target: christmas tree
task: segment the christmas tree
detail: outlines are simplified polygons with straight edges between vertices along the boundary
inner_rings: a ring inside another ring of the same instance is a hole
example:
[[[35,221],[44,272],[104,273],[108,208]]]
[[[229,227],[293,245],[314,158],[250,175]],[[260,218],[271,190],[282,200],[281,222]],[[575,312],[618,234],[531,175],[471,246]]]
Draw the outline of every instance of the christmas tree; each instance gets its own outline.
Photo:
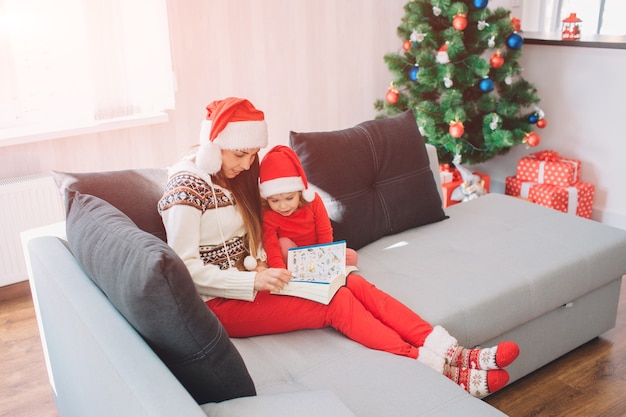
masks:
[[[409,109],[413,110],[419,128],[426,142],[436,146],[441,163],[448,163],[460,155],[462,163],[472,164],[483,162],[505,152],[514,145],[525,143],[529,146],[537,146],[541,137],[532,129],[536,127],[543,128],[547,124],[542,110],[535,106],[539,103],[536,88],[520,75],[521,68],[518,62],[523,42],[519,26],[519,19],[511,18],[509,11],[501,7],[492,12],[487,6],[488,0],[471,0],[450,2],[452,0],[414,0],[405,5],[405,15],[398,29],[398,35],[404,42],[400,53],[386,54],[384,59],[394,78],[389,87],[385,100],[376,100],[375,107],[381,114],[394,115]]]

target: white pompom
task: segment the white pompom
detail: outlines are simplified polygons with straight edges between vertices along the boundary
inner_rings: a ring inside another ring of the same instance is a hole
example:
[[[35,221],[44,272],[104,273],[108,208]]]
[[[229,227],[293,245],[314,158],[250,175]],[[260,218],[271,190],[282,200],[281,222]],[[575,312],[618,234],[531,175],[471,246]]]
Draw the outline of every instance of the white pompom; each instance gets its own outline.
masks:
[[[312,202],[313,201],[315,197],[315,193],[314,191],[310,189],[307,189],[302,191],[302,196],[304,200],[308,202]]]
[[[222,160],[221,155],[221,151],[220,147],[212,142],[207,141],[200,146],[197,152],[196,157],[196,164],[205,171],[209,174],[214,174],[220,171],[221,167]]]
[[[249,255],[247,256],[246,256],[243,263],[245,268],[249,271],[251,271],[255,270],[258,264],[257,260],[253,257]]]

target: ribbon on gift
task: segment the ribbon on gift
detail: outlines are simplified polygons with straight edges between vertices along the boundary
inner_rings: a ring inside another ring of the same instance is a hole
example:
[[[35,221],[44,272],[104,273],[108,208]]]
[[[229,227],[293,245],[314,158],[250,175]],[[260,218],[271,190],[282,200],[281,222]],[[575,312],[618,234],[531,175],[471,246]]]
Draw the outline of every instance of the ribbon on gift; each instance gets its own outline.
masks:
[[[538,183],[532,182],[522,182],[520,189],[520,197],[527,199],[529,198],[529,194],[531,187]]]
[[[568,197],[568,214],[576,215],[577,211],[578,201],[578,188],[571,186],[572,187],[567,187]]]
[[[545,166],[547,162],[561,162],[568,163],[573,165],[574,171],[574,180],[579,177],[577,171],[578,167],[578,163],[575,161],[567,159],[561,157],[558,152],[550,150],[545,150],[529,155],[540,161],[538,170],[538,174],[537,183],[545,183]]]
[[[550,150],[546,150],[535,153],[536,159],[543,161],[550,161],[555,162],[562,158],[561,157],[558,153],[558,152]]]

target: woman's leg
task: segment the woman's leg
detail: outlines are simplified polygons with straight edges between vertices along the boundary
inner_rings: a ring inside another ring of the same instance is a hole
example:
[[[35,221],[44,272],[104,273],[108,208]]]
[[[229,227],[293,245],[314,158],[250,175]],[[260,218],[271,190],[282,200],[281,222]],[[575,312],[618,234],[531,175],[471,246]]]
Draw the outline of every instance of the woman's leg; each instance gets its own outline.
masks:
[[[329,305],[289,296],[273,295],[266,291],[258,293],[256,299],[252,302],[217,298],[206,302],[207,306],[215,313],[231,337],[245,337],[268,334],[283,333],[298,330],[332,327],[353,340],[370,348],[404,356],[416,358],[418,354],[417,348],[407,342],[393,330],[386,326],[374,317],[353,295],[345,286],[339,290]]]
[[[359,275],[351,274],[348,278],[348,286],[355,296],[373,315],[386,325],[394,330],[408,342],[417,347],[425,347],[445,359],[446,363],[457,367],[488,370],[493,369],[500,369],[509,365],[519,356],[519,349],[516,343],[505,341],[493,347],[469,349],[459,345],[456,339],[449,334],[443,327],[439,326],[434,327],[396,299],[380,290]]]
[[[365,307],[372,315],[399,334],[403,339],[414,346],[419,347],[423,345],[426,338],[432,331],[433,327],[416,313],[394,298],[386,293],[380,290],[361,276],[357,274],[349,274],[347,282],[347,286],[354,295]]]
[[[244,337],[288,332],[297,330],[321,328],[331,326],[353,340],[373,349],[381,350],[391,353],[418,359],[442,373],[475,396],[482,397],[501,388],[508,380],[508,374],[503,370],[488,371],[454,367],[446,364],[443,358],[423,348],[418,349],[405,341],[393,330],[382,323],[369,312],[365,308],[349,289],[344,287],[339,290],[328,306],[300,298],[288,296],[272,295],[268,292],[259,292],[254,302],[218,298],[206,302],[207,306],[216,314],[231,337]]]

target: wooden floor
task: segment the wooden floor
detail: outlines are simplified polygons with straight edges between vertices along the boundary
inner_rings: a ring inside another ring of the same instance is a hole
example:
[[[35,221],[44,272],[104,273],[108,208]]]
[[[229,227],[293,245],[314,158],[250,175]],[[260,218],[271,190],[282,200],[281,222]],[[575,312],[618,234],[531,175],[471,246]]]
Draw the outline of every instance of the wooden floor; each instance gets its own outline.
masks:
[[[626,416],[626,279],[622,283],[617,324],[615,328],[484,400],[512,417],[533,416],[604,416]],[[26,282],[0,288],[0,417],[58,417],[51,395],[29,287]]]

